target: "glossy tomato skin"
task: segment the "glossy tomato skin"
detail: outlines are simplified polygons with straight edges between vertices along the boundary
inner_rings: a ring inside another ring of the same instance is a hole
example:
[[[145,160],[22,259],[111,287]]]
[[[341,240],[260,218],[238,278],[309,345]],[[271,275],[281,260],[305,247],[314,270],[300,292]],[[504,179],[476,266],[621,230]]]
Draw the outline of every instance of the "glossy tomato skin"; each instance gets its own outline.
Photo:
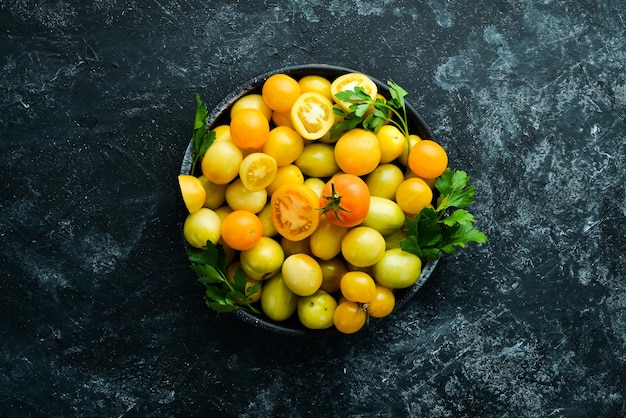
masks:
[[[289,318],[297,309],[298,296],[289,289],[285,283],[281,273],[279,272],[264,283],[261,295],[261,306],[262,310],[266,316],[275,321],[283,321]]]
[[[360,177],[350,174],[340,174],[335,176],[326,183],[321,195],[319,203],[320,208],[325,208],[324,214],[330,223],[340,226],[349,227],[355,226],[362,222],[368,214],[370,203],[370,195],[369,190],[366,184]]]
[[[310,329],[326,329],[334,326],[334,313],[337,306],[337,302],[333,296],[322,290],[318,290],[313,295],[300,297],[298,301],[297,312],[301,323],[306,327]]]
[[[392,289],[400,289],[409,287],[416,283],[421,273],[422,263],[420,258],[414,254],[403,251],[401,248],[393,248],[385,251],[383,256],[373,267],[373,274],[377,283]]]

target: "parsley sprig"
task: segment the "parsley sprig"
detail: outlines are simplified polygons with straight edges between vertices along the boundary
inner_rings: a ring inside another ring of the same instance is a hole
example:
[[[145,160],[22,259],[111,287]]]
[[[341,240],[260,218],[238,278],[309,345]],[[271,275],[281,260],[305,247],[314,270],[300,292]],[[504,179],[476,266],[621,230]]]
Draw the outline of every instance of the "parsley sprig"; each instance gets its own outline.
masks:
[[[404,135],[408,140],[409,132],[404,98],[408,96],[408,92],[390,79],[387,83],[389,87],[390,100],[386,100],[379,98],[373,99],[361,86],[356,86],[354,90],[338,92],[335,96],[342,101],[352,103],[349,107],[350,111],[347,112],[342,109],[335,107],[334,112],[343,118],[340,122],[336,123],[332,129],[330,134],[331,138],[337,138],[343,133],[360,125],[365,129],[376,132],[386,123],[390,123],[396,126]]]
[[[196,100],[197,104],[194,125],[194,130],[191,143],[192,145],[192,158],[191,173],[195,173],[195,169],[197,164],[202,158],[211,144],[214,142],[216,135],[213,130],[209,130],[206,124],[206,121],[208,113],[206,105],[201,99],[200,95],[196,95]]]
[[[470,184],[470,179],[465,171],[448,169],[436,180],[435,187],[439,193],[435,208],[427,207],[417,214],[414,219],[407,218],[405,228],[408,238],[400,242],[401,248],[405,251],[415,254],[425,260],[434,260],[440,257],[441,252],[449,254],[454,253],[458,247],[463,248],[470,242],[481,243],[487,242],[487,236],[474,227],[475,217],[465,208],[474,201],[475,187]]]
[[[191,269],[199,275],[198,281],[205,286],[205,302],[212,309],[218,312],[230,312],[242,308],[247,309],[254,313],[260,313],[258,309],[251,305],[246,298],[260,290],[261,285],[257,284],[252,286],[246,290],[247,281],[243,271],[240,267],[236,273],[232,282],[228,281],[225,274],[227,261],[226,255],[221,245],[214,245],[211,241],[207,241],[207,248],[202,250],[189,248],[188,252],[188,256],[191,263]]]

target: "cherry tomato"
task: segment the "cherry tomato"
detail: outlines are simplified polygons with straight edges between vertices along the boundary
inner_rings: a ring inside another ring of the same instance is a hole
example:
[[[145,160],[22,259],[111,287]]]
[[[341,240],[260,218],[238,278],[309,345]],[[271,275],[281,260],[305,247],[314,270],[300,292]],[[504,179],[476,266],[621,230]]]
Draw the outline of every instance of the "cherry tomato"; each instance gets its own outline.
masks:
[[[376,284],[373,278],[367,273],[359,271],[353,271],[345,273],[340,282],[340,289],[343,296],[348,300],[353,302],[366,303],[370,302],[374,297],[376,293]]]
[[[291,121],[294,128],[303,138],[310,140],[315,140],[324,136],[332,128],[335,118],[333,108],[333,104],[329,99],[318,93],[312,92],[305,92],[300,95],[291,108]]]
[[[206,248],[207,241],[211,241],[214,245],[219,241],[221,234],[221,221],[218,215],[213,210],[206,208],[201,208],[187,216],[184,222],[183,229],[184,236],[188,243],[194,247],[199,248]]]
[[[447,154],[443,147],[436,142],[431,140],[422,140],[415,144],[410,151],[408,158],[408,163],[409,167],[418,177],[431,179],[439,176],[447,169],[448,159]]]
[[[287,319],[296,312],[298,299],[298,296],[289,289],[285,283],[281,273],[280,272],[264,282],[261,297],[261,309],[266,316],[272,320],[277,321],[283,321]]]
[[[274,157],[278,166],[284,166],[293,163],[303,150],[304,145],[304,141],[301,135],[293,129],[287,126],[277,126],[270,131],[268,139],[261,150],[266,154]]]
[[[301,77],[298,81],[301,89],[301,93],[308,92],[315,92],[325,97],[330,100],[333,100],[331,92],[331,82],[327,79],[321,76],[317,75],[309,75]]]
[[[366,312],[358,303],[350,301],[343,301],[336,306],[333,318],[336,329],[340,332],[346,334],[353,334],[363,328],[367,320],[367,316]]]
[[[257,213],[261,211],[267,202],[267,193],[265,189],[254,191],[252,191],[245,187],[241,179],[239,177],[238,179],[229,184],[225,193],[225,198],[228,205],[234,210],[245,210],[253,213]]]
[[[310,188],[302,184],[284,184],[277,189],[271,196],[271,211],[273,223],[279,233],[284,237],[293,241],[298,241],[308,237],[312,234],[319,225],[320,211],[317,209],[319,201],[317,197]]]
[[[209,180],[218,184],[226,184],[236,178],[239,172],[239,166],[243,159],[242,151],[231,141],[221,141],[219,142],[214,142],[207,150],[202,160],[201,167],[203,175]]]
[[[285,257],[283,249],[278,242],[271,238],[267,237],[262,237],[252,248],[240,252],[240,263],[243,270],[249,277],[255,280],[263,280],[267,279],[275,274],[280,270]]]
[[[367,267],[376,264],[384,255],[386,246],[384,238],[379,232],[372,228],[363,226],[359,226],[350,230],[344,237],[342,241],[342,255],[347,262],[357,267]]]
[[[232,106],[230,111],[230,115],[231,119],[238,112],[243,109],[255,109],[261,111],[268,121],[272,116],[272,110],[268,107],[260,94],[249,94],[238,98]]]
[[[358,176],[351,174],[340,174],[335,176],[326,183],[319,200],[319,205],[323,210],[324,216],[332,223],[339,226],[350,227],[357,225],[365,219],[369,210],[370,202],[370,197],[369,190],[365,182]]]
[[[349,73],[338,77],[331,83],[331,93],[335,102],[348,112],[350,111],[349,107],[351,103],[339,100],[336,96],[337,93],[344,91],[353,91],[358,86],[362,88],[373,100],[378,92],[378,88],[371,78],[364,74],[358,73]]]
[[[248,154],[242,161],[239,168],[239,176],[245,188],[251,191],[258,191],[266,188],[275,179],[278,167],[276,161],[272,156],[259,152]]]
[[[242,210],[235,210],[226,216],[222,223],[222,237],[226,244],[235,250],[241,251],[250,249],[256,245],[262,237],[263,232],[261,220],[254,214],[248,211]]]
[[[395,306],[395,296],[392,290],[379,284],[376,284],[376,289],[375,296],[371,299],[367,305],[367,312],[370,317],[379,318],[387,316],[392,312]]]
[[[268,139],[270,130],[269,121],[261,111],[253,108],[245,108],[237,112],[230,121],[230,132],[232,140],[241,150],[249,149],[257,149],[263,146]]]
[[[273,224],[271,216],[271,206],[269,201],[263,208],[260,212],[256,213],[262,223],[263,231],[263,236],[268,237],[275,237],[278,233],[276,229]]]
[[[319,178],[314,177],[310,177],[304,180],[304,184],[310,188],[314,192],[316,196],[320,196],[325,186],[325,182]]]
[[[281,268],[281,272],[285,283],[293,293],[299,296],[308,296],[314,294],[321,286],[323,279],[321,267],[317,261],[309,255],[300,253],[288,256],[284,261]]]
[[[214,131],[216,136],[214,142],[227,141],[233,142],[230,133],[230,126],[228,125],[220,125],[216,127],[212,130]]]
[[[410,135],[409,136],[409,146],[405,148],[403,152],[398,159],[398,160],[403,166],[408,167],[408,156],[410,151],[414,146],[417,142],[421,141],[421,139],[418,135],[412,134]]]
[[[268,107],[277,112],[289,112],[293,105],[300,95],[301,91],[300,86],[295,79],[285,74],[274,74],[267,79],[263,84],[262,89],[262,96]]]
[[[403,133],[394,125],[382,125],[376,134],[381,152],[381,163],[389,163],[401,156],[407,145],[407,140]]]
[[[273,111],[272,118],[272,122],[277,126],[284,126],[289,127],[293,129],[293,124],[291,118],[291,113],[290,111],[284,112]]]
[[[378,166],[381,161],[381,152],[377,137],[373,132],[365,130],[361,128],[354,128],[344,133],[337,141],[334,148],[334,154],[336,162],[340,169],[346,173],[362,176],[370,173]]]
[[[407,234],[406,234],[402,228],[400,228],[391,234],[386,236],[385,235],[386,250],[393,248],[400,248],[400,241],[401,241],[408,238]]]
[[[306,176],[318,178],[331,176],[340,171],[340,169],[335,160],[333,145],[319,142],[315,142],[306,145],[297,159],[295,160],[294,164],[300,168]]]
[[[285,253],[285,257],[295,254],[305,254],[312,255],[309,243],[310,237],[308,237],[298,241],[293,241],[288,239],[284,237],[281,237],[280,242],[283,249]]]
[[[384,286],[394,289],[406,288],[411,286],[416,283],[421,273],[422,262],[418,256],[404,251],[400,248],[393,248],[386,251],[383,256],[373,267],[373,276],[378,283]]]
[[[415,215],[432,202],[433,196],[432,190],[425,181],[417,177],[407,179],[401,183],[396,191],[396,202],[404,212],[411,216]]]
[[[309,241],[312,254],[316,257],[322,260],[328,260],[338,255],[341,251],[341,241],[348,231],[348,228],[344,226],[339,226],[329,221],[327,217],[322,217],[318,226],[311,236]]]
[[[365,180],[372,196],[377,196],[389,199],[394,200],[397,188],[405,179],[401,169],[397,166],[393,164],[388,163],[386,164],[382,164],[375,168],[372,172],[368,174]]]
[[[193,175],[179,175],[178,178],[179,186],[184,203],[189,213],[193,213],[203,207],[206,200],[206,191],[201,180]]]
[[[297,306],[297,312],[300,322],[306,327],[310,329],[326,329],[334,326],[334,313],[337,306],[337,302],[333,296],[322,290],[317,290],[313,295],[300,297]]]
[[[363,226],[368,226],[373,228],[385,236],[390,234],[401,228],[404,224],[405,220],[405,214],[397,203],[392,200],[375,196],[370,196],[370,207],[367,215],[361,224]]]
[[[274,179],[271,184],[266,187],[266,191],[270,196],[281,186],[285,184],[304,184],[304,176],[300,169],[293,164],[288,164],[277,169],[276,175]]]
[[[226,184],[218,184],[210,181],[202,175],[198,178],[202,185],[205,190],[206,196],[203,206],[212,209],[216,209],[223,205],[225,201],[225,192],[228,185]]]
[[[322,269],[323,281],[321,287],[319,288],[329,293],[337,292],[340,288],[340,283],[341,279],[347,270],[345,265],[340,257],[335,257],[328,260],[320,260],[319,263]]]

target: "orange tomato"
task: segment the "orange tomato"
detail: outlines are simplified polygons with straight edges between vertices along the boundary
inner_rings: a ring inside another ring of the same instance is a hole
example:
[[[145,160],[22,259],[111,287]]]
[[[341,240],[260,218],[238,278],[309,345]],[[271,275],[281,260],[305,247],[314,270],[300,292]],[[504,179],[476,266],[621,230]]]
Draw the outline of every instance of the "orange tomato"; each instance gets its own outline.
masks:
[[[418,177],[415,177],[404,180],[398,187],[396,194],[396,202],[404,212],[412,216],[420,212],[423,208],[431,203],[433,198],[433,194],[432,190],[424,180]]]
[[[343,276],[340,282],[340,287],[342,295],[348,300],[353,302],[366,303],[370,302],[376,296],[376,284],[373,278],[367,273],[360,271],[350,271]]]
[[[344,301],[339,303],[334,312],[334,325],[339,332],[346,334],[353,334],[363,328],[367,320],[367,314],[365,310],[361,308],[358,303],[350,301]]]
[[[418,177],[430,179],[440,176],[447,168],[448,160],[447,154],[443,147],[436,142],[431,140],[421,140],[412,147],[408,156],[408,165],[412,172],[415,173]]]
[[[265,81],[262,87],[262,96],[268,107],[277,112],[289,112],[301,92],[300,86],[295,79],[285,74],[274,74]]]
[[[256,149],[262,147],[268,139],[270,130],[269,121],[261,111],[253,108],[244,108],[237,112],[230,121],[230,132],[232,140],[239,148],[245,150]]]
[[[335,145],[334,152],[335,160],[343,172],[360,176],[365,175],[373,171],[379,164],[381,160],[381,152],[378,140],[375,134],[360,128],[356,128],[348,131],[341,136]]]
[[[376,284],[376,291],[374,297],[369,302],[367,308],[367,312],[370,317],[379,318],[385,317],[391,313],[395,306],[395,296],[392,290],[379,284]]]
[[[261,220],[254,214],[248,211],[242,210],[235,210],[226,216],[223,221],[221,230],[222,238],[228,246],[235,250],[243,251],[253,248],[259,241],[263,235]]]
[[[311,189],[303,184],[284,184],[277,189],[271,196],[271,208],[272,220],[279,234],[288,239],[294,241],[299,241],[308,237],[315,231],[319,224],[320,212],[318,208],[319,199]]]

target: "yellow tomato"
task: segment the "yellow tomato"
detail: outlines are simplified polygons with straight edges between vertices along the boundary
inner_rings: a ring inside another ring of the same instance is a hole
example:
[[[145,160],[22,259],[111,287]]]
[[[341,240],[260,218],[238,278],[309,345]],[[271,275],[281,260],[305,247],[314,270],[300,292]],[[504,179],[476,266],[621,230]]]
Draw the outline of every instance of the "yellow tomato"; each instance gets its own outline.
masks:
[[[192,175],[179,175],[178,177],[179,185],[183,200],[189,213],[193,213],[200,209],[204,205],[206,198],[206,191],[200,179]]]
[[[343,108],[346,112],[350,111],[349,107],[351,103],[340,100],[336,97],[337,93],[345,91],[353,91],[357,86],[363,88],[364,90],[372,99],[375,98],[378,92],[378,88],[371,78],[364,74],[358,73],[350,73],[337,77],[331,84],[331,93],[335,102]]]
[[[327,98],[318,93],[312,92],[307,92],[300,95],[291,108],[291,119],[294,129],[304,138],[310,140],[315,140],[324,136],[331,128],[335,119],[332,102]]]

